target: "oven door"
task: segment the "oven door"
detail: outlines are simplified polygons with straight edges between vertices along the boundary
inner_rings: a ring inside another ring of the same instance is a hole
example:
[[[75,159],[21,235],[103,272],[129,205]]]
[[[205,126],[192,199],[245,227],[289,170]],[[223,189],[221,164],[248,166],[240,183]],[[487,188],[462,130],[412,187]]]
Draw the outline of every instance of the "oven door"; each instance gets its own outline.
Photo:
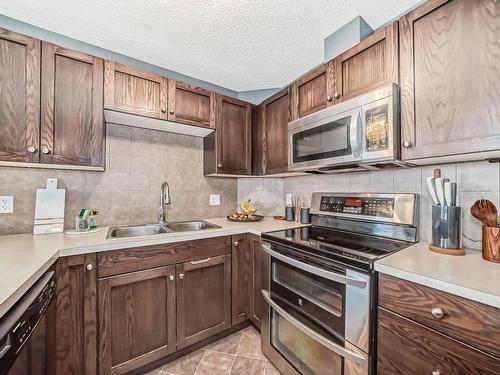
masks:
[[[264,287],[263,294],[268,306],[263,318],[262,337],[262,344],[264,352],[283,373],[312,374],[343,374],[364,375],[369,373],[370,363],[369,331],[371,298],[369,293],[371,286],[371,280],[369,276],[335,264],[315,264],[315,259],[297,249],[279,244],[263,241],[262,246],[264,257],[263,267],[264,277]]]
[[[289,148],[289,169],[293,171],[313,170],[333,165],[354,163],[360,159],[361,153],[362,132],[360,108],[327,117],[325,117],[325,113],[321,112],[306,117],[289,124],[288,136]]]

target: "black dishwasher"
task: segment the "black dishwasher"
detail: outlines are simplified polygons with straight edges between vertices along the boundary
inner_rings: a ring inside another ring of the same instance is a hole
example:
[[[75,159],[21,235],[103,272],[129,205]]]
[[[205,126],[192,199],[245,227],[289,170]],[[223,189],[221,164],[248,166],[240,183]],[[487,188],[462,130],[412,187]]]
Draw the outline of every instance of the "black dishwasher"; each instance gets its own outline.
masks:
[[[55,291],[55,281],[54,272],[50,271],[44,274],[23,296],[0,320],[0,375],[45,375],[47,371],[47,318],[45,313],[49,306]]]

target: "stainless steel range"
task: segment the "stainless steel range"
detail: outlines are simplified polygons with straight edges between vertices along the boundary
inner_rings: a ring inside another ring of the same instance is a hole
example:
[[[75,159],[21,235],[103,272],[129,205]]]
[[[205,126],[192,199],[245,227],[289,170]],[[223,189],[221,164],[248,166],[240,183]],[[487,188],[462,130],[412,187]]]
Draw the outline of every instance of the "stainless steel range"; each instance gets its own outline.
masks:
[[[369,194],[313,193],[311,203],[312,225],[295,229],[265,233],[262,237],[264,280],[263,296],[267,303],[262,324],[262,350],[283,374],[324,375],[366,375],[375,373],[374,367],[376,294],[376,275],[373,270],[374,261],[406,247],[417,241],[418,200],[415,194]]]

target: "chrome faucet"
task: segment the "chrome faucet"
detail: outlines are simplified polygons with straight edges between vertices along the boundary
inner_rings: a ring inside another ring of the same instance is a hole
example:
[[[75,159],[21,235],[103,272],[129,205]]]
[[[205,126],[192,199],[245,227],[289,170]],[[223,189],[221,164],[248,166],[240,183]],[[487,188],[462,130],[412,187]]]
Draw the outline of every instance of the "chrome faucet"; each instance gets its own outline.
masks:
[[[159,212],[159,224],[164,225],[166,224],[166,220],[165,205],[170,205],[171,203],[170,195],[170,191],[168,183],[166,181],[162,183],[161,188],[161,194]]]

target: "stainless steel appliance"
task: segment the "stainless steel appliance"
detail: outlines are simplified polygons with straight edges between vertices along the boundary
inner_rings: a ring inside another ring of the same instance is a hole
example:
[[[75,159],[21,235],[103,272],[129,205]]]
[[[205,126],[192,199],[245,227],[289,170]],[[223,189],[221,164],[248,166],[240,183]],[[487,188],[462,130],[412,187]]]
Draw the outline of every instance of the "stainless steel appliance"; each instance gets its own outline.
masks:
[[[262,350],[283,374],[322,375],[363,375],[374,374],[375,320],[376,294],[376,275],[373,269],[374,261],[410,245],[418,240],[417,226],[418,210],[417,196],[413,194],[371,194],[313,193],[311,205],[312,225],[294,229],[262,233],[262,248],[264,280],[262,293],[267,304],[262,321]]]
[[[0,320],[0,375],[43,375],[48,373],[47,364],[47,319],[45,313],[49,306],[55,291],[55,281],[54,272],[50,271],[43,275],[30,289]]]
[[[313,171],[329,173],[341,170],[374,169],[397,165],[406,165],[400,161],[399,102],[398,87],[395,83],[391,85],[359,96],[291,122],[288,125],[288,141],[289,145],[288,166],[290,171]]]

